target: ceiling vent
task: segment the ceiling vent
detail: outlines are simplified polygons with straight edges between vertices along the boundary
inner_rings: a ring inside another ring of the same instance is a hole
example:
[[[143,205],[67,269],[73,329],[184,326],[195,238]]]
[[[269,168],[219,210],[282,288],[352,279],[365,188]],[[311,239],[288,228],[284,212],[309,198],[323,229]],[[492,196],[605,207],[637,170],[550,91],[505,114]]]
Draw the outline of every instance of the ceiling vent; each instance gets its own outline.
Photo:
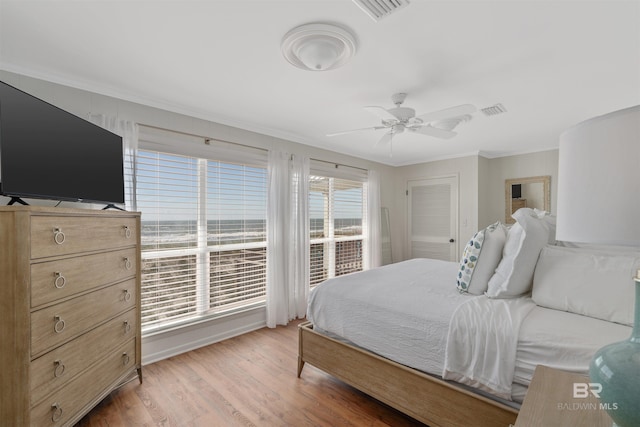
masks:
[[[398,10],[403,8],[409,4],[409,0],[354,0],[352,1],[376,22]]]
[[[483,108],[480,110],[487,116],[492,116],[500,114],[507,112],[506,108],[500,103],[494,105],[489,107]]]

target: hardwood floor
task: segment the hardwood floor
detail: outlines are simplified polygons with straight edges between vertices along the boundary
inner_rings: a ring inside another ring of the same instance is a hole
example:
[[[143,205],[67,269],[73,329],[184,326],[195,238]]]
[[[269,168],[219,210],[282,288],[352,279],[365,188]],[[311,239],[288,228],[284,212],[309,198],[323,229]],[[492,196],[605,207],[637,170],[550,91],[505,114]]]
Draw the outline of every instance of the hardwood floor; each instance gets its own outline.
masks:
[[[364,426],[424,426],[418,422],[365,395],[308,364],[304,368],[301,378],[296,378],[297,358],[297,326],[300,322],[296,321],[285,327],[259,330],[143,367],[143,385],[136,380],[115,391],[77,424],[81,427],[134,426]]]

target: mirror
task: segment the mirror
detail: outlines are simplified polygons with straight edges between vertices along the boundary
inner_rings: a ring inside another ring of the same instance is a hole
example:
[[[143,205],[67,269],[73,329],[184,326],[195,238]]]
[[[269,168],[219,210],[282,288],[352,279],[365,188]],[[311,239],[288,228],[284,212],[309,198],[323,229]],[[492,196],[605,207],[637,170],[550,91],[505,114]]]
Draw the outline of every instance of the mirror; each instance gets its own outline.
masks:
[[[505,223],[512,224],[516,222],[511,216],[514,212],[523,207],[536,208],[541,210],[550,211],[550,176],[535,176],[537,177],[518,178],[505,180]]]

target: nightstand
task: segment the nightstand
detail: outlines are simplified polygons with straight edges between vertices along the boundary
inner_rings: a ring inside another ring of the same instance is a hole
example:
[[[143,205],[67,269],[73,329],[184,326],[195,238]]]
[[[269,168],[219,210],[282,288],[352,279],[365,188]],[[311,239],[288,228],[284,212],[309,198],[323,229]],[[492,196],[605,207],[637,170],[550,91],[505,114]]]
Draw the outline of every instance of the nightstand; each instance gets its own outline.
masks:
[[[567,372],[540,365],[535,368],[534,375],[518,415],[515,427],[541,426],[548,427],[580,426],[599,427],[611,427],[613,422],[602,406],[599,400],[593,393],[598,391],[598,385],[589,387],[590,379],[586,376]]]

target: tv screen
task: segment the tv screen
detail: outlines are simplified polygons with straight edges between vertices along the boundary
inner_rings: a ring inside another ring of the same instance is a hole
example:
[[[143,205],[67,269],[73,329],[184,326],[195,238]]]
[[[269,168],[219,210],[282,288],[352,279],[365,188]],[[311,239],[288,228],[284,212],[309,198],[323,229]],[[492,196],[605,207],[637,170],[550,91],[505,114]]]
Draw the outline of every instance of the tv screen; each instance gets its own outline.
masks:
[[[512,198],[516,199],[520,199],[521,197],[521,184],[515,184],[513,185],[512,186]]]
[[[124,203],[123,149],[121,137],[87,121],[0,81],[0,193],[6,196],[106,203]]]

